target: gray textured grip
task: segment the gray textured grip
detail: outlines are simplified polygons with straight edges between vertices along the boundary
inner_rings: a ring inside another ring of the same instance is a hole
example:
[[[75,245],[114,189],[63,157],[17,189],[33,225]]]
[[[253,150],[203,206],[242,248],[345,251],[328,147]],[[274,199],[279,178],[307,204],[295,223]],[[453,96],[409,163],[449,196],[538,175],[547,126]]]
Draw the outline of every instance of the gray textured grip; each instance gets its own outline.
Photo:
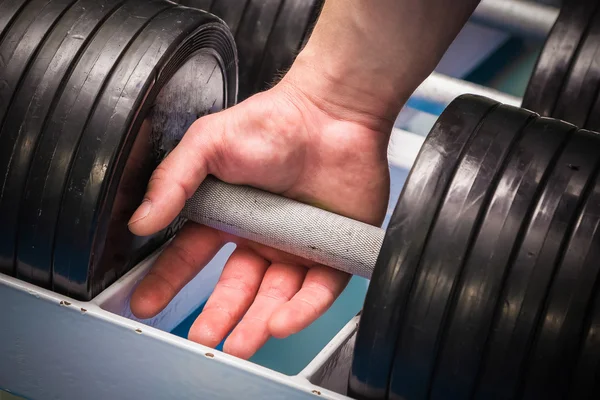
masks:
[[[370,278],[385,235],[382,229],[283,197],[250,187],[227,184],[209,176],[186,204],[182,216],[192,221],[308,259],[354,275]]]

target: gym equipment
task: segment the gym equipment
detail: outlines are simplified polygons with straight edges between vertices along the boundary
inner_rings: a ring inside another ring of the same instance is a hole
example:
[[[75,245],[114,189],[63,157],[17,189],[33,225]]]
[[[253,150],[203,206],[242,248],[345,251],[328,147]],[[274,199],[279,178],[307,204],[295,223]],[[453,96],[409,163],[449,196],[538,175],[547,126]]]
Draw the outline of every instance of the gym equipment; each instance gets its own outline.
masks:
[[[99,1],[81,0],[64,5],[60,1],[50,0],[47,7],[61,5],[50,25],[46,20],[52,16],[33,0],[21,11],[6,34],[4,44],[18,47],[1,73],[13,93],[0,134],[0,153],[3,182],[0,200],[2,270],[39,285],[78,299],[90,299],[171,237],[181,224],[181,220],[150,238],[136,238],[127,231],[126,222],[143,196],[147,180],[167,148],[174,147],[167,140],[176,141],[197,117],[235,104],[237,85],[236,59],[233,38],[224,24],[209,14],[161,0]],[[14,37],[22,31],[36,33],[21,42],[38,51],[22,52]],[[155,129],[168,130],[172,136],[158,136]],[[186,85],[188,98],[181,97],[182,85]],[[169,114],[169,126],[165,126],[165,114]]]
[[[179,0],[181,4],[210,12],[223,19],[231,29],[237,45],[239,61],[239,102],[258,92],[268,89],[292,64],[296,56],[307,40],[324,2],[323,0]]]
[[[564,81],[569,73],[571,64],[581,42],[584,37],[588,25],[597,7],[597,2],[593,0],[574,0],[566,3],[561,9],[559,16],[550,33],[539,57],[525,94],[522,106],[538,113],[543,116],[552,116],[557,102],[560,96]]]
[[[549,332],[542,317],[546,302],[564,304],[553,285],[573,284],[560,276],[564,256],[581,250],[577,241],[567,241],[580,218],[596,218],[579,211],[600,167],[600,136],[556,120],[540,118],[522,109],[504,106],[473,96],[463,96],[452,103],[440,118],[426,140],[401,195],[375,265],[356,341],[350,393],[358,399],[389,398],[421,399],[455,394],[457,398],[511,398],[523,391],[531,398],[539,398],[540,393],[562,393],[569,389],[564,379],[546,379],[552,371],[570,371],[576,360],[554,350],[557,343],[543,347]],[[192,220],[353,273],[368,277],[379,240],[374,228],[250,188],[233,187],[210,178],[189,201],[183,214]],[[579,302],[557,308],[568,315],[570,325],[579,333],[590,315],[585,315],[591,301],[590,287]],[[580,334],[563,335],[560,347],[578,349]],[[466,343],[461,330],[478,335]],[[599,270],[586,270],[586,276],[595,277]],[[540,372],[539,362],[546,364],[547,375]],[[480,289],[491,284],[492,293]],[[463,371],[463,358],[471,368]],[[503,241],[496,237],[504,229]],[[505,310],[507,304],[518,311]],[[484,307],[475,314],[474,307]]]
[[[599,395],[592,378],[597,370],[597,252],[588,236],[596,233],[595,186],[600,159],[598,134],[475,96],[462,96],[449,105],[426,140],[385,234],[382,230],[255,189],[224,184],[210,177],[188,203],[182,216],[355,274],[373,278],[358,332],[350,389],[355,398],[425,398],[452,395],[456,398],[522,395],[526,398],[579,394],[579,398]],[[82,21],[113,20],[122,7],[134,5],[133,0],[119,4],[108,2],[114,9],[83,7],[84,0],[68,6],[38,46],[26,70],[36,79],[11,82],[16,98],[26,98],[25,84],[32,84],[31,97],[43,94],[54,99],[45,112],[49,122],[40,128],[23,194],[25,201],[14,202],[20,210],[17,241],[17,273],[22,270],[21,278],[35,280],[49,258],[52,289],[78,299],[90,299],[147,253],[146,243],[128,235],[125,222],[139,202],[148,174],[196,117],[231,105],[236,99],[229,96],[235,83],[233,42],[220,23],[207,14],[156,1],[157,6],[136,28],[129,25],[81,24],[96,33],[81,32],[83,44],[59,41],[61,28],[75,29],[74,7],[80,7]],[[44,78],[35,72],[55,55],[60,45],[68,49],[64,74],[66,82],[49,89],[40,88]],[[106,51],[101,45],[109,32],[123,38],[122,51],[114,47],[101,75],[89,49],[102,59]],[[90,68],[96,90],[85,99],[78,69]],[[7,112],[5,120],[17,125],[28,121],[26,114]],[[560,340],[555,337],[554,324],[543,316],[562,319]],[[162,243],[177,230],[179,221],[155,243]],[[189,90],[190,77],[198,77],[199,87]],[[520,319],[510,312],[516,297]],[[126,36],[120,26],[133,30],[135,35]],[[514,356],[506,358],[506,348],[515,348]],[[36,183],[51,178],[52,185]],[[490,296],[481,292],[491,285]],[[10,148],[24,148],[13,141]],[[153,45],[165,52],[155,54]],[[8,175],[22,173],[11,168]],[[43,239],[32,235],[44,231]],[[570,384],[579,381],[584,389]],[[181,26],[172,27],[176,17]],[[386,325],[368,323],[382,320]]]

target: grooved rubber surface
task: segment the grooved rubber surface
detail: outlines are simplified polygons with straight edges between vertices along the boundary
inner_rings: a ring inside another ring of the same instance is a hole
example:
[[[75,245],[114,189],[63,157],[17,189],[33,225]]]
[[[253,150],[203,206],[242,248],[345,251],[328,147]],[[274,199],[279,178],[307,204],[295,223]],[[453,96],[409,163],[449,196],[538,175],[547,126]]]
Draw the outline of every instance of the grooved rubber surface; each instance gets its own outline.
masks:
[[[579,127],[586,127],[588,116],[594,103],[600,87],[600,9],[598,9],[591,23],[588,31],[582,40],[572,65],[559,96],[556,107],[552,115],[556,118],[567,121]]]
[[[204,49],[209,52],[221,62],[225,76],[235,71],[235,60],[231,37],[226,27],[211,15],[201,11],[179,7],[175,7],[165,11],[154,18],[129,48],[107,82],[102,93],[95,100],[95,106],[84,129],[70,169],[61,186],[64,187],[60,214],[57,226],[54,256],[55,288],[78,298],[88,299],[92,297],[132,266],[131,254],[124,254],[126,259],[119,257],[105,260],[103,256],[111,254],[111,249],[105,247],[108,232],[113,218],[124,218],[112,214],[127,159],[146,115],[158,93],[174,74],[193,54]],[[221,95],[224,99],[223,103],[231,105],[235,98],[226,90],[232,85],[222,85]],[[129,240],[134,240],[129,232]],[[163,233],[162,243],[166,240]]]
[[[481,225],[464,266],[462,276],[456,290],[456,300],[449,314],[432,385],[431,398],[469,398],[473,391],[501,289],[506,275],[510,269],[510,256],[520,240],[527,221],[543,188],[543,184],[552,170],[565,141],[576,128],[569,124],[545,118],[539,118],[530,123],[524,130],[522,136],[509,157],[494,193],[483,217]]]
[[[524,96],[522,106],[523,107],[536,112],[543,116],[552,116],[559,96],[570,67],[590,21],[593,16],[598,4],[597,0],[572,0],[565,3],[547,39],[543,49],[538,59]]]
[[[502,105],[486,116],[461,160],[445,195],[422,254],[418,272],[415,278],[397,341],[392,375],[389,392],[390,399],[424,399],[429,397],[430,385],[448,312],[452,303],[465,258],[471,248],[473,237],[478,231],[484,212],[502,174],[504,163],[515,143],[520,137],[523,129],[535,115],[523,109]]]
[[[592,178],[600,157],[600,142],[595,134],[584,131],[576,131],[566,144],[546,184],[532,216],[528,223],[527,230],[514,258],[498,303],[499,307],[488,343],[488,348],[481,370],[475,399],[511,399],[519,395],[533,341],[544,310],[545,299],[553,280],[556,264],[564,252],[570,228],[576,219],[581,200],[580,196]]]
[[[52,31],[55,24],[75,0],[32,0],[23,9],[14,22],[0,45],[0,127],[5,124],[8,111],[13,102],[15,93],[21,85],[23,79],[32,59],[46,38]],[[9,168],[13,148],[11,137],[7,137],[7,131],[2,131],[0,151],[0,238],[0,271],[5,271],[12,274],[14,270],[18,210],[21,187],[12,188],[8,180]]]
[[[257,80],[266,44],[273,27],[283,0],[248,0],[243,15],[236,33],[235,38],[239,54],[239,99],[243,100],[257,92],[260,84]]]
[[[361,399],[385,399],[394,355],[394,349],[407,299],[426,239],[448,185],[467,144],[486,114],[499,104],[488,99],[470,95],[463,95],[452,102],[445,110],[437,121],[421,149],[401,194],[389,224],[383,244],[370,283],[357,335],[349,386],[349,396]]]
[[[35,227],[29,232],[23,221],[18,219],[22,196],[30,165],[43,124],[55,98],[62,88],[63,80],[70,72],[96,30],[120,3],[120,0],[80,0],[72,6],[58,22],[56,27],[47,39],[30,67],[22,85],[12,104],[0,136],[0,149],[11,151],[11,156],[5,159],[10,161],[5,186],[6,191],[13,194],[12,206],[18,226],[15,232],[24,231],[29,233],[23,239],[33,240],[35,236],[46,237],[48,229],[53,229],[47,226],[42,229]],[[16,273],[18,277],[47,288],[51,285],[51,257],[40,258],[36,246],[23,246],[25,251],[17,251]],[[45,210],[34,210],[39,214],[43,214]],[[17,246],[22,246],[23,242],[17,241]],[[0,160],[5,160],[4,156],[0,156]]]

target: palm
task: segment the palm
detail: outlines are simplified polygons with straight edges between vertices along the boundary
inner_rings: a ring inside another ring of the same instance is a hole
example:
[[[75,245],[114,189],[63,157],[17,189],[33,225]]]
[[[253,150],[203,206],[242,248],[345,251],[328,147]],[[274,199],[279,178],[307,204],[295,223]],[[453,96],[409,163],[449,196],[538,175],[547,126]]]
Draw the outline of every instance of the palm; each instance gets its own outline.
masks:
[[[336,118],[302,96],[291,96],[276,87],[270,91],[260,94],[233,108],[197,121],[178,147],[202,148],[204,164],[200,176],[211,174],[226,182],[251,185],[369,223],[379,224],[385,212],[389,182],[384,141],[374,141],[372,136],[385,135],[358,123]],[[310,264],[305,261],[257,244],[241,240],[203,226],[188,224],[159,259],[132,299],[132,311],[140,317],[151,317],[163,309],[174,296],[214,255],[226,242],[235,241],[238,245],[224,269],[219,282],[201,314],[193,325],[189,336],[191,340],[214,347],[231,331],[223,350],[240,357],[249,358],[270,336],[285,337],[304,328],[325,312],[345,287],[349,279],[347,275],[324,266]],[[178,162],[174,153],[159,169],[154,179],[155,183],[167,180],[168,165]],[[181,210],[182,201],[171,201],[176,214]],[[131,230],[142,233],[151,229],[137,226]],[[168,211],[163,224],[174,214]],[[182,190],[189,196],[189,188]]]

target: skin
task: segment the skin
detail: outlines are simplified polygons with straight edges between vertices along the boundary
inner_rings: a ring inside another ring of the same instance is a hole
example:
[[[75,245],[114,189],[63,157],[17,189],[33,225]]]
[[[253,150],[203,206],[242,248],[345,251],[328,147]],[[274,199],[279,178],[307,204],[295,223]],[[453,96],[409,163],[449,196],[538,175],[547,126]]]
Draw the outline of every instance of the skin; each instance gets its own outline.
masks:
[[[479,2],[470,0],[449,3],[445,0],[387,0],[367,1],[327,0],[310,40],[289,71],[274,87],[222,112],[201,118],[192,125],[178,146],[156,169],[149,183],[145,199],[130,220],[129,229],[137,235],[149,235],[167,226],[179,213],[188,199],[209,173],[232,184],[246,184],[279,194],[375,225],[380,225],[385,215],[389,193],[389,176],[386,152],[394,120],[411,93],[431,72]],[[134,292],[131,302],[132,312],[139,318],[153,318],[199,272],[226,243],[235,242],[237,247],[225,266],[215,290],[189,332],[190,340],[212,347],[216,346],[230,333],[223,351],[245,359],[250,357],[271,337],[284,338],[305,328],[325,312],[348,284],[349,275],[189,222],[158,259],[151,271]]]

